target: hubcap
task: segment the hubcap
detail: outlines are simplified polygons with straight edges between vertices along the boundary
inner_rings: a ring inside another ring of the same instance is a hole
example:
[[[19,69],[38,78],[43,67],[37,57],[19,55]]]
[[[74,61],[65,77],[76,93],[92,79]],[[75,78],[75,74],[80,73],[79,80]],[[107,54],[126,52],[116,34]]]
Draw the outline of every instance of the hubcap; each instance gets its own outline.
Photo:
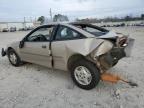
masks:
[[[82,66],[79,66],[75,68],[74,73],[75,78],[77,81],[79,83],[83,85],[87,85],[91,83],[92,77],[91,73],[90,72],[86,67]]]
[[[14,53],[10,53],[10,61],[14,64],[16,64],[17,60],[17,58],[15,54]]]

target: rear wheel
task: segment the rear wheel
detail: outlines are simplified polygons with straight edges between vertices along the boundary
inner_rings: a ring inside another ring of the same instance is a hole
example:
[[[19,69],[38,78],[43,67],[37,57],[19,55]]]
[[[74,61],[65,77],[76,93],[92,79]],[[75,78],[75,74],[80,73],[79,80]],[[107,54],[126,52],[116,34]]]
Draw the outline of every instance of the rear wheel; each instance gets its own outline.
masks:
[[[8,50],[8,58],[10,62],[13,66],[20,66],[22,64],[22,60],[21,62],[20,58],[13,49],[9,49],[11,50]]]
[[[96,66],[97,65],[95,65],[91,62],[83,59],[81,60],[80,60],[74,63],[71,68],[71,76],[73,80],[77,86],[83,89],[89,90],[92,89],[99,83],[100,79],[100,73]]]

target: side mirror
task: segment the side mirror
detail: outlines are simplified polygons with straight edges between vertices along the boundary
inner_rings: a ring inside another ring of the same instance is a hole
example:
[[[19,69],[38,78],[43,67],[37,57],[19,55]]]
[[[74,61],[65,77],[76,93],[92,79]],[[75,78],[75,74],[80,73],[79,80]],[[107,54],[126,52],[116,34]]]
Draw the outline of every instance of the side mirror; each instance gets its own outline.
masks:
[[[22,40],[21,42],[20,40],[19,48],[23,48],[24,46],[24,40]]]

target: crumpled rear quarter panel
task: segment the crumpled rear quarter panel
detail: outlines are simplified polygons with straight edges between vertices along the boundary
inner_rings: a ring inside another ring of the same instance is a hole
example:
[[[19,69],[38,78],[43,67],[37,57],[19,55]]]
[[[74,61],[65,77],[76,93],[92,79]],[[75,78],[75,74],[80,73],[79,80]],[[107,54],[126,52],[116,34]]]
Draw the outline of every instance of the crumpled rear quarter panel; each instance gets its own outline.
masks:
[[[63,41],[56,41],[52,43],[52,53],[54,61],[54,66],[55,66],[54,68],[65,70],[67,70],[67,64],[68,60],[71,56],[76,54],[80,54],[84,56],[87,56],[89,54],[101,44],[104,40],[102,39],[91,38],[88,38],[84,39],[71,40]]]

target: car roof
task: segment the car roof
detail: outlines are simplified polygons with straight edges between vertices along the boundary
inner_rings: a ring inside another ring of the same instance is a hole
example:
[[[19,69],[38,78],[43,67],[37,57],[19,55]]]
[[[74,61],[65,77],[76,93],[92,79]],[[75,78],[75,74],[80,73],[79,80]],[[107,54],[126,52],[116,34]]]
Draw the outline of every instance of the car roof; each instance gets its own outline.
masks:
[[[73,29],[79,32],[85,36],[88,37],[96,37],[94,35],[76,26],[81,25],[79,26],[85,25],[89,25],[94,26],[98,28],[101,28],[99,27],[98,27],[89,23],[73,22],[53,22],[49,23],[41,26],[45,26],[58,25],[62,25]]]
[[[78,25],[93,25],[90,23],[78,22],[69,22],[65,21],[67,22],[50,22],[47,24],[43,24],[46,25],[52,25],[65,24]]]

